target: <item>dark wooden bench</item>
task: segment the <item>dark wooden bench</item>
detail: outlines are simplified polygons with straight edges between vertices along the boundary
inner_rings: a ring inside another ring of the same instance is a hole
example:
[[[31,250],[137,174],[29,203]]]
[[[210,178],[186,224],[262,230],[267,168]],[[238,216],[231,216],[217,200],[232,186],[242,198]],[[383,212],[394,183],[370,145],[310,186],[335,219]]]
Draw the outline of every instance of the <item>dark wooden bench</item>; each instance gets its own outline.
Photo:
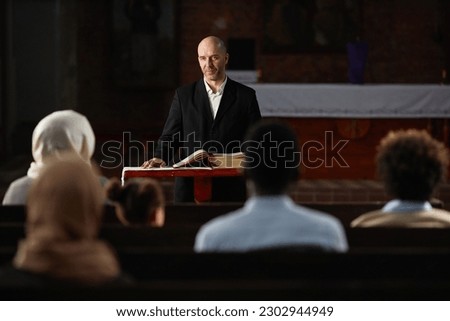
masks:
[[[166,207],[166,226],[172,226],[201,225],[216,217],[230,212],[242,207],[244,205],[240,203],[215,203],[211,204],[203,204],[199,205],[195,204],[171,205]],[[340,219],[344,226],[349,226],[351,221],[363,213],[381,208],[384,203],[380,202],[346,202],[344,203],[302,203],[301,205],[323,212],[328,213]]]
[[[164,227],[160,228],[142,227],[127,227],[117,224],[110,225],[105,225],[100,231],[99,237],[108,242],[115,247],[138,247],[158,249],[169,248],[187,248],[192,249],[199,226],[175,227]],[[0,246],[12,247],[16,247],[18,242],[25,237],[25,229],[23,224],[17,223],[0,224]]]
[[[450,229],[438,229],[416,228],[412,229],[398,228],[346,228],[346,233],[350,249],[370,250],[377,249],[383,250],[419,249],[432,252],[435,251],[450,250]],[[199,226],[151,228],[142,227],[138,228],[127,228],[120,226],[106,226],[101,230],[100,237],[108,241],[116,248],[126,247],[162,249],[171,249],[175,248],[184,249],[192,249],[194,245],[195,239]]]
[[[433,251],[450,249],[450,229],[430,229],[376,228],[345,228],[350,250],[359,250],[364,251],[377,249],[381,251],[394,250],[416,249],[420,248],[431,252]],[[100,238],[105,240],[112,244],[115,248],[125,248],[129,247],[149,249],[156,251],[179,249],[192,250],[198,230],[201,225],[178,226],[157,228],[141,227],[125,227],[118,224],[107,224],[100,230]],[[0,246],[6,246],[13,247],[17,246],[18,241],[24,237],[25,233],[23,224],[17,223],[4,223],[0,225]]]
[[[350,249],[356,249],[360,248],[365,250],[378,248],[381,249],[393,249],[397,248],[408,249],[424,249],[428,251],[447,249],[450,249],[450,229],[416,228],[346,228],[346,234]]]
[[[24,223],[26,220],[26,207],[22,205],[0,205],[0,224],[9,223]],[[108,223],[120,223],[116,217],[115,210],[114,206],[110,205],[104,205],[104,221]]]
[[[16,246],[19,240],[25,237],[25,227],[23,223],[4,223],[0,224],[0,246]]]
[[[99,237],[107,241],[116,248],[128,247],[141,248],[151,248],[158,251],[171,248],[186,249],[192,250],[195,240],[196,235],[198,230],[198,226],[176,227],[164,227],[160,228],[142,227],[124,227],[119,225],[113,226],[104,226],[101,230]]]
[[[201,204],[188,203],[184,204],[171,204],[166,206],[166,220],[165,225],[168,227],[176,226],[201,225],[216,217],[233,211],[243,206],[243,203],[213,203]],[[381,208],[385,204],[382,202],[353,202],[331,203],[305,203],[299,204],[307,207],[330,214],[340,219],[344,226],[349,226],[351,221],[363,213]],[[24,206],[0,206],[0,224],[7,223],[19,223],[25,221],[26,211]],[[104,223],[111,224],[119,224],[115,214],[115,207],[107,204],[104,208]],[[436,200],[432,204],[436,207],[442,207],[442,203]]]
[[[243,203],[221,203],[199,204],[189,203],[187,204],[174,204],[166,206],[166,211],[165,226],[169,227],[176,226],[199,226],[214,218],[225,214],[240,208],[243,206]]]
[[[242,207],[243,203],[225,203],[203,204],[187,203],[182,205],[176,204],[166,206],[166,225],[170,226],[191,225],[195,225],[202,224],[215,217],[237,209],[238,208]],[[0,224],[9,223],[24,223],[26,219],[26,207],[21,205],[0,205]],[[114,206],[110,205],[106,205],[104,208],[103,222],[109,224],[121,223],[117,219]]]
[[[201,225],[216,217],[230,212],[242,207],[243,203],[225,203],[193,204],[174,204],[166,206],[166,226],[174,226]],[[369,203],[320,203],[300,204],[332,215],[340,219],[344,225],[348,225],[351,221],[362,213],[380,208],[384,204],[377,202]],[[25,222],[26,210],[25,206],[0,206],[0,224],[7,223],[21,223]],[[104,207],[104,223],[111,224],[119,224],[115,214],[115,208],[109,205]]]
[[[136,281],[133,285],[104,289],[63,288],[39,289],[0,287],[0,299],[105,300],[292,300],[296,301],[305,300],[450,300],[450,278],[448,274],[450,262],[448,253],[358,254],[337,254],[275,253],[223,254],[165,253],[147,252],[143,250],[128,250],[119,252],[119,256],[126,271],[135,277]]]

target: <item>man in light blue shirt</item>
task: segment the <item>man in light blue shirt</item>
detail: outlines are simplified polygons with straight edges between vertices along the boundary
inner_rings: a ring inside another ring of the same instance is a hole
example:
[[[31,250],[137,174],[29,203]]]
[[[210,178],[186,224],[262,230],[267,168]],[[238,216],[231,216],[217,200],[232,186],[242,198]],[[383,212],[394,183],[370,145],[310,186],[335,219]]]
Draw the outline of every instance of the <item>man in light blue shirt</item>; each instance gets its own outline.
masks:
[[[298,180],[300,157],[296,135],[286,124],[275,121],[264,120],[259,122],[248,132],[244,148],[246,156],[244,172],[250,197],[242,208],[212,220],[201,227],[197,235],[194,248],[196,252],[243,252],[279,248],[295,248],[308,247],[319,248],[326,251],[346,252],[348,247],[344,230],[339,220],[330,215],[297,205],[287,195],[290,185]]]

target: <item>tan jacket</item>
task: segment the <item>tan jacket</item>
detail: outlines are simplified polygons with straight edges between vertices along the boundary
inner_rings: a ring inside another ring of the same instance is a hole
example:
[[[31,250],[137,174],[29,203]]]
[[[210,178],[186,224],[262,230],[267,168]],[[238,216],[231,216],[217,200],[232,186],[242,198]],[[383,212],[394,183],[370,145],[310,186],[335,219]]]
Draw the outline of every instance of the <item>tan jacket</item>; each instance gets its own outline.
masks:
[[[444,210],[433,208],[434,209],[409,212],[382,212],[382,210],[371,211],[358,217],[351,222],[351,227],[397,227],[420,228],[450,228],[450,212]]]

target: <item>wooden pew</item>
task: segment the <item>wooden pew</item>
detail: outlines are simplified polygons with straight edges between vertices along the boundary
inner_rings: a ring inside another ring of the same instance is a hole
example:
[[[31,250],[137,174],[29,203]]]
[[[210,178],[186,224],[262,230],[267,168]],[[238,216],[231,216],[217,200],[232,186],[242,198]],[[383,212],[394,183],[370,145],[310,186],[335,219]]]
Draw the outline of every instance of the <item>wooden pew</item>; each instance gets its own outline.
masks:
[[[102,227],[99,237],[102,239],[107,241],[116,248],[137,248],[152,249],[156,251],[171,250],[169,249],[185,250],[192,251],[194,244],[196,235],[198,230],[198,226],[176,227],[164,227],[160,228],[142,227],[125,227],[118,225],[111,225]]]
[[[359,249],[365,251],[376,249],[384,250],[391,249],[399,249],[424,250],[430,252],[446,250],[450,250],[450,229],[430,228],[346,228],[347,239],[351,250]]]
[[[413,251],[419,249],[431,252],[446,250],[450,249],[450,229],[429,229],[379,228],[345,228],[350,250],[367,251],[377,250],[387,252],[385,251],[404,250],[409,249]],[[123,248],[141,248],[156,251],[162,251],[181,250],[192,251],[199,225],[179,226],[157,228],[141,227],[126,227],[116,224],[109,224],[102,227],[99,237],[112,244],[112,246],[118,249]],[[0,233],[1,237],[0,246],[11,247],[16,247],[19,240],[25,236],[23,224],[15,223],[4,224],[0,225]]]
[[[393,250],[407,250],[405,249],[433,252],[437,251],[450,250],[450,229],[438,229],[416,228],[412,229],[398,228],[346,228],[345,231],[348,241],[350,250],[370,251],[378,249],[382,251]],[[120,226],[106,226],[101,230],[100,237],[108,241],[116,248],[125,248],[129,247],[149,249],[153,249],[159,251],[163,249],[174,249],[192,250],[199,227],[199,226],[150,228],[143,227],[137,228],[127,228]]]
[[[0,286],[0,299],[17,299],[124,300],[291,300],[297,301],[304,300],[450,300],[450,280],[448,273],[450,266],[449,254],[409,253],[397,254],[323,254],[273,253],[227,254],[159,253],[127,250],[118,253],[125,269],[137,279],[133,285],[97,290],[67,287],[44,289],[15,288]]]
[[[116,248],[125,248],[130,247],[152,249],[156,251],[175,249],[183,249],[192,250],[198,229],[196,226],[163,228],[137,227],[126,227],[119,225],[105,225],[100,232],[99,237],[109,243]],[[5,247],[16,248],[19,241],[25,237],[25,232],[22,224],[12,223],[6,225],[0,225],[0,232],[1,238],[0,243],[0,247]]]
[[[243,206],[243,203],[218,203],[202,204],[188,203],[186,204],[174,204],[166,206],[166,213],[165,226],[169,227],[180,226],[200,226],[216,217],[220,216],[240,208]]]
[[[216,217],[230,212],[242,207],[244,205],[240,203],[211,203],[198,205],[197,204],[169,205],[166,208],[166,226],[177,226],[196,225],[203,224]],[[344,226],[349,226],[351,221],[363,213],[381,208],[384,204],[381,202],[355,202],[333,203],[322,203],[306,203],[298,204],[323,212],[328,213],[336,217],[342,222]]]
[[[24,224],[20,223],[4,223],[0,224],[0,246],[17,246],[18,241],[23,238],[25,237],[25,229]]]
[[[233,211],[243,206],[243,203],[213,203],[203,204],[187,203],[185,204],[170,204],[166,206],[166,220],[165,224],[167,227],[178,226],[187,226],[191,225],[196,226],[201,225],[216,217]],[[340,219],[344,226],[349,226],[351,221],[363,213],[381,208],[385,204],[382,202],[355,202],[323,203],[319,202],[317,203],[302,203],[301,205],[323,212],[328,213]],[[25,221],[25,207],[21,206],[0,206],[0,224],[13,222],[20,223]],[[104,223],[111,224],[119,224],[115,214],[115,208],[111,205],[104,206]],[[432,204],[436,207],[442,207],[442,203],[435,200]]]
[[[16,252],[17,248],[17,246],[13,245],[15,246],[0,246],[0,267],[6,264],[10,263],[14,256]]]
[[[26,219],[26,207],[22,205],[0,205],[0,224],[9,223],[24,223]]]
[[[165,225],[170,227],[175,226],[201,225],[216,217],[233,211],[243,206],[243,203],[220,203],[200,204],[189,203],[185,204],[174,204],[166,206],[166,216]],[[331,214],[341,220],[344,225],[349,225],[352,220],[361,214],[365,212],[381,208],[383,204],[378,202],[362,203],[317,203],[299,204],[316,210]],[[0,206],[0,224],[7,223],[25,223],[26,211],[25,206],[17,206]],[[116,217],[114,206],[107,205],[104,209],[104,215],[103,222],[109,224],[120,224]]]
[[[21,223],[23,224],[26,220],[26,207],[22,205],[0,205],[0,225],[5,223],[9,224],[10,223]],[[115,210],[114,206],[110,205],[105,205],[104,210],[104,222],[109,223],[120,223],[116,217]]]
[[[171,226],[179,226],[184,224],[189,225],[196,225],[201,224],[215,217],[242,207],[243,203],[219,203],[203,204],[187,203],[185,204],[174,204],[166,206],[166,225]],[[0,224],[9,223],[24,223],[26,219],[26,207],[21,205],[0,205]],[[104,209],[103,222],[106,223],[120,223],[117,219],[114,206],[110,205],[105,205]]]

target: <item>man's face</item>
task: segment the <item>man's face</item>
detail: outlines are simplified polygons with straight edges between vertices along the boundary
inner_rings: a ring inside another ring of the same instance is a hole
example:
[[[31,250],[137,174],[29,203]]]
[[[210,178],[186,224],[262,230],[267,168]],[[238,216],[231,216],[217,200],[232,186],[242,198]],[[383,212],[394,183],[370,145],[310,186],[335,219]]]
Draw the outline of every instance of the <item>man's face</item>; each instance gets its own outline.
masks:
[[[198,49],[198,57],[199,65],[206,80],[214,81],[223,80],[225,77],[225,67],[228,61],[228,54],[222,50],[217,46],[215,42],[211,41],[204,41],[199,44]]]

